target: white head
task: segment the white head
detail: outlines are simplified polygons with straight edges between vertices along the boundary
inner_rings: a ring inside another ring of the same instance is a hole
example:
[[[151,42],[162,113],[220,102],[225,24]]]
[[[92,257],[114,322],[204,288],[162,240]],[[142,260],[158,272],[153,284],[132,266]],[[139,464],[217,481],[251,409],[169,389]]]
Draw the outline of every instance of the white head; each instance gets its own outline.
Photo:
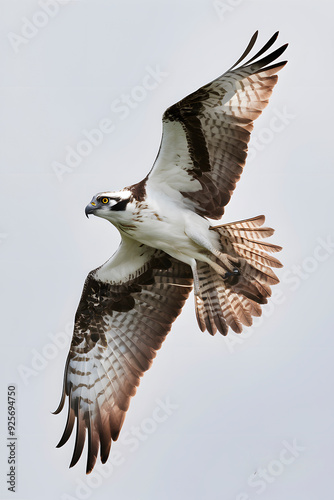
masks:
[[[131,191],[126,189],[116,192],[103,192],[99,193],[93,197],[90,203],[86,206],[85,211],[86,216],[92,214],[106,219],[113,223],[121,222],[124,221],[124,215],[131,213],[132,215],[132,209],[133,195]]]

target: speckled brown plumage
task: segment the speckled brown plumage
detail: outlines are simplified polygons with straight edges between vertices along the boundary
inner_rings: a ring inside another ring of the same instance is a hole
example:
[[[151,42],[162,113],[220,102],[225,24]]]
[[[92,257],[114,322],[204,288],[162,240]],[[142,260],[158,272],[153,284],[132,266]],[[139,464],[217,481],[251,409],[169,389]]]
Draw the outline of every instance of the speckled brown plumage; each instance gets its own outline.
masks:
[[[56,414],[62,409],[67,396],[68,399],[68,417],[64,433],[58,445],[62,446],[70,438],[76,420],[77,427],[75,446],[71,466],[75,465],[81,456],[87,430],[89,442],[87,464],[87,472],[91,471],[95,463],[99,450],[102,462],[106,461],[109,455],[111,440],[117,440],[131,398],[135,393],[141,376],[151,365],[152,361],[170,329],[172,324],[181,311],[182,307],[192,288],[192,276],[190,268],[158,250],[139,271],[138,276],[123,283],[113,284],[97,281],[94,277],[94,271],[88,275],[76,314],[73,338],[65,369],[63,394]]]

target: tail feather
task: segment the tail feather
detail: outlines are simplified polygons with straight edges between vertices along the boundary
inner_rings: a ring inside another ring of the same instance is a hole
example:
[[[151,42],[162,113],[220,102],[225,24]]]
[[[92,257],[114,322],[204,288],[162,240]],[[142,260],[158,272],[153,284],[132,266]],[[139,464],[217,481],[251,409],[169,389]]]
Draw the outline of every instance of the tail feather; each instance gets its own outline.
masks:
[[[265,218],[262,214],[261,216],[255,217],[251,219],[241,221],[234,223],[224,224],[219,226],[211,227],[210,230],[216,230],[223,236],[231,237],[232,236],[235,241],[235,238],[246,239],[263,238],[268,237],[274,234],[274,229],[267,227],[261,227],[265,220]]]
[[[197,262],[199,289],[196,299],[196,314],[201,331],[208,330],[212,336],[218,331],[226,336],[229,326],[234,332],[241,333],[243,326],[251,326],[253,316],[261,316],[262,311],[260,305],[267,303],[267,299],[271,294],[270,286],[280,281],[270,267],[278,268],[283,266],[280,261],[266,252],[277,252],[281,250],[280,246],[256,240],[272,235],[274,230],[267,227],[261,227],[266,219],[262,216],[210,228],[218,233],[220,240],[222,257],[212,255],[212,265],[202,262]],[[223,257],[227,257],[235,265],[236,273],[227,272]]]
[[[271,243],[255,240],[250,240],[247,238],[235,238],[236,242],[235,244],[239,245],[243,245],[247,247],[248,247],[248,243],[254,245],[260,250],[262,250],[266,252],[272,252],[272,253],[281,251],[282,247]]]
[[[276,267],[277,268],[281,268],[282,266],[281,262],[276,258],[264,252],[260,249],[255,250],[250,248],[244,244],[235,243],[234,247],[235,245],[236,250],[239,254],[239,255],[243,257],[247,260],[255,263],[259,262],[266,266]]]
[[[262,283],[266,283],[269,285],[280,283],[278,278],[271,268],[258,262],[252,261],[247,261],[244,257],[241,261],[240,269],[240,273],[250,280],[255,278]]]
[[[241,323],[246,326],[251,326],[252,324],[251,304],[249,300],[244,296],[240,295],[236,293],[233,293],[235,300],[234,306]]]
[[[253,229],[259,227],[263,225],[265,221],[265,217],[264,215],[260,215],[252,218],[246,219],[245,219],[231,223],[224,224],[219,226],[215,226],[213,229],[224,227],[231,227],[235,229],[240,228],[246,228]]]
[[[242,325],[240,320],[235,309],[235,298],[233,293],[227,288],[222,283],[220,293],[222,308],[222,313],[228,326],[232,328],[236,333],[241,333],[242,329]]]
[[[252,322],[251,314],[249,312],[249,307],[248,305],[249,301],[247,298],[237,294],[237,293],[233,292],[229,289],[226,289],[226,295],[229,300],[238,319],[240,323],[246,326],[251,326]],[[242,326],[241,329],[242,332]]]
[[[215,308],[209,298],[210,294],[203,297],[198,295],[195,297],[196,315],[199,326],[202,332],[206,330],[212,335],[216,334],[217,329],[221,334],[226,335],[228,331],[228,327],[224,318],[223,318],[220,305],[215,304]]]
[[[270,286],[257,280],[254,275],[252,282],[247,279],[241,275],[239,278],[237,283],[233,286],[233,290],[237,293],[241,293],[251,300],[259,304],[267,304],[267,298],[271,296],[271,290]]]
[[[254,279],[254,282],[255,286],[261,295],[267,299],[267,298],[271,296],[272,292],[270,286],[264,283],[259,282],[257,279]],[[267,301],[263,302],[266,303],[266,302]]]
[[[250,308],[250,314],[255,317],[260,317],[262,313],[262,310],[260,305],[254,301],[250,300],[249,302]]]

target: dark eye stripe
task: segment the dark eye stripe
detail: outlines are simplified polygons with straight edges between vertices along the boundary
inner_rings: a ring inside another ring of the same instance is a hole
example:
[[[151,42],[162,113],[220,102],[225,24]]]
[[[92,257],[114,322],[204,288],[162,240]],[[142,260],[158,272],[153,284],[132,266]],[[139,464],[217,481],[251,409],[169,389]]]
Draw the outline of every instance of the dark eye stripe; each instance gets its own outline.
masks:
[[[125,210],[127,205],[130,200],[131,199],[126,199],[118,202],[118,203],[111,207],[111,210],[116,211],[123,211]]]

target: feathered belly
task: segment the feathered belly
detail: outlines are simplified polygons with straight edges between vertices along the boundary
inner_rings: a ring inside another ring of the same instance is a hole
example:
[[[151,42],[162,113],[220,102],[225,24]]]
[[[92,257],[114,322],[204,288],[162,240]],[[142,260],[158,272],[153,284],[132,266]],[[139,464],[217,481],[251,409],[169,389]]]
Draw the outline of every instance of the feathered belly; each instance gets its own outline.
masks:
[[[209,240],[213,236],[211,231],[209,231],[209,222],[196,214],[192,213],[188,214],[180,211],[176,214],[171,212],[166,216],[158,215],[157,213],[146,210],[145,213],[141,213],[139,217],[133,219],[123,230],[127,235],[136,240],[151,247],[159,249],[181,261],[191,265],[191,259],[206,260],[204,256],[209,253],[204,247],[194,242],[188,235],[189,233],[188,228],[191,228],[191,232],[195,232],[203,239]]]

